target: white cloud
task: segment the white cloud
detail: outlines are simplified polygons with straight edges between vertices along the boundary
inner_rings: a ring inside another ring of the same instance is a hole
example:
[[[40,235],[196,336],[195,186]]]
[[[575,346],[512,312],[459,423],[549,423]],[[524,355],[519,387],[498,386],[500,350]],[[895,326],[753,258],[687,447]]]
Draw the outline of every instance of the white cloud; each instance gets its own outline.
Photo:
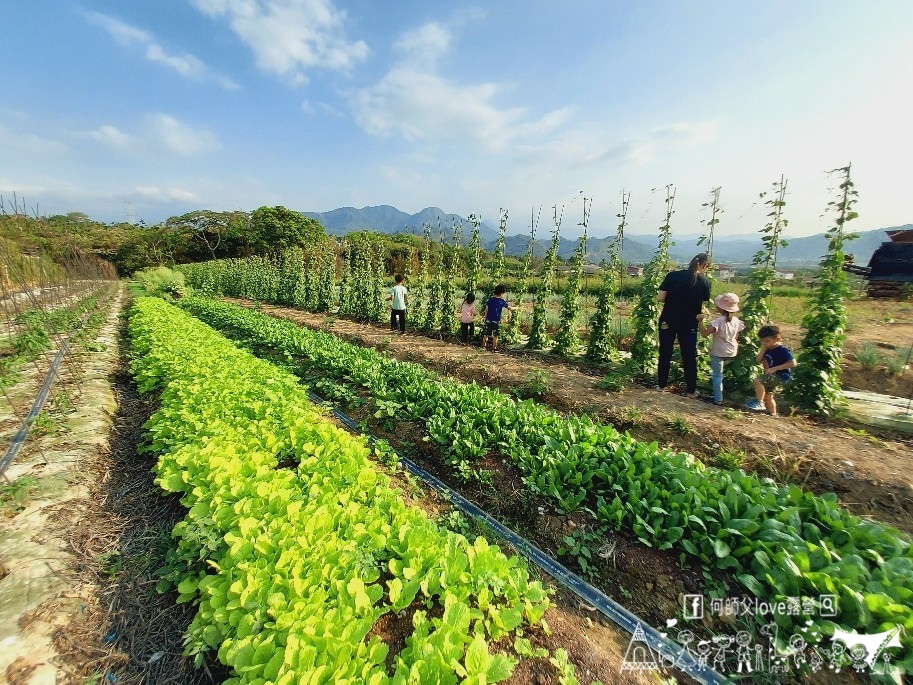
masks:
[[[213,72],[197,57],[189,53],[179,54],[170,54],[148,32],[128,24],[120,20],[98,12],[91,12],[86,14],[89,20],[105,29],[119,44],[129,47],[137,46],[145,49],[144,55],[149,61],[161,64],[184,77],[196,80],[211,80],[228,90],[236,90],[241,87],[226,76]]]
[[[499,91],[499,85],[492,83],[461,85],[449,81],[437,73],[409,64],[402,64],[394,67],[374,86],[354,92],[350,97],[357,123],[368,133],[381,136],[398,135],[410,141],[430,139],[464,139],[477,142],[492,150],[498,150],[522,138],[548,134],[563,124],[572,112],[569,108],[555,110],[537,119],[527,119],[528,111],[522,107],[500,108],[493,102]]]
[[[297,86],[308,83],[307,71],[316,68],[338,71],[347,71],[367,58],[370,50],[364,41],[348,41],[344,28],[347,13],[336,8],[331,0],[190,0],[199,10],[212,17],[226,17],[232,29],[254,53],[257,65],[260,69],[287,77]]]
[[[529,163],[537,161],[544,164],[568,167],[576,167],[600,164],[628,164],[636,166],[648,165],[659,157],[674,151],[690,150],[702,144],[710,142],[716,138],[717,126],[715,122],[680,122],[660,127],[620,140],[610,138],[605,130],[597,128],[581,128],[568,130],[537,144],[523,144],[516,147],[517,157]]]
[[[342,117],[346,115],[331,105],[331,104],[323,102],[311,102],[306,100],[302,102],[301,108],[303,112],[310,115],[323,114],[330,115],[336,117]]]
[[[105,124],[94,130],[88,131],[78,131],[71,134],[76,138],[91,140],[122,153],[147,157],[159,155],[163,150],[184,157],[198,156],[220,149],[220,144],[215,134],[205,128],[184,123],[170,115],[162,113],[145,115],[137,133],[127,133],[110,124]]]
[[[61,154],[69,149],[67,145],[56,140],[29,133],[13,131],[0,124],[0,157],[5,158],[9,162],[13,152],[19,153],[25,156],[45,156]]]
[[[0,177],[0,194],[9,195],[10,204],[12,204],[13,197],[13,193],[17,194],[17,202],[23,200],[21,196],[34,194],[39,195],[47,191],[44,186],[19,182],[15,182],[7,177]]]
[[[197,127],[182,123],[170,115],[160,113],[149,115],[145,118],[145,126],[151,141],[163,144],[171,151],[182,156],[197,156],[218,149],[220,145],[215,135],[204,127]]]
[[[77,133],[77,137],[90,139],[101,143],[109,147],[125,152],[132,152],[137,151],[140,145],[140,141],[134,137],[121,131],[117,127],[110,125],[104,125],[93,131]]]
[[[153,41],[152,36],[146,32],[117,19],[98,12],[89,12],[87,15],[90,20],[103,28],[119,43],[123,45],[128,46],[135,44],[147,44]]]
[[[186,202],[197,202],[198,196],[193,192],[178,188],[161,188],[154,186],[141,185],[135,187],[136,194],[147,200],[162,202],[169,202],[173,201]]]
[[[429,22],[416,30],[405,34],[393,44],[394,50],[402,55],[404,59],[410,62],[420,64],[427,64],[449,52],[452,40],[451,31],[438,22]]]
[[[146,57],[151,61],[161,63],[185,77],[199,78],[205,73],[206,69],[205,65],[199,59],[192,55],[188,54],[177,56],[168,54],[157,44],[149,44],[146,49]]]
[[[439,72],[436,62],[452,49],[454,42],[451,29],[438,22],[429,22],[401,36],[393,45],[399,59],[375,85],[350,93],[349,98],[357,123],[370,134],[384,137],[399,136],[409,141],[438,140],[469,141],[496,153],[524,141],[533,141],[555,132],[570,118],[571,108],[561,108],[533,119],[525,107],[501,107],[495,101],[505,87],[491,82],[463,84],[453,82]]]
[[[645,166],[669,152],[692,149],[716,139],[716,122],[679,122],[622,136],[597,121],[572,123],[576,113],[571,106],[560,107],[537,116],[526,106],[504,106],[499,103],[510,85],[491,82],[459,83],[447,76],[439,65],[446,54],[457,48],[451,27],[435,21],[427,23],[399,37],[393,47],[398,59],[376,84],[351,92],[348,97],[356,121],[364,131],[379,137],[398,137],[411,142],[436,142],[442,140],[474,144],[486,152],[506,155],[522,163],[524,172],[536,176],[549,173],[549,168],[623,164]]]

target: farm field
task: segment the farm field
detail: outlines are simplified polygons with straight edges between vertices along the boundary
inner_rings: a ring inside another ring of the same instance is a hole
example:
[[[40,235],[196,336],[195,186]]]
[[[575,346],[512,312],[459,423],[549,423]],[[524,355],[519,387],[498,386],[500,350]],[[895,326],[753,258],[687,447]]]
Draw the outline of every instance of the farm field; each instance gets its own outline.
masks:
[[[827,423],[800,416],[774,418],[740,410],[735,402],[729,411],[673,394],[662,394],[634,384],[619,392],[609,392],[598,387],[600,376],[539,354],[516,352],[495,354],[417,335],[395,336],[384,328],[262,303],[262,310],[387,352],[402,360],[419,362],[449,376],[494,387],[508,393],[531,384],[541,386],[541,400],[558,409],[599,415],[637,438],[667,444],[689,452],[714,465],[727,457],[778,481],[801,483],[818,492],[836,492],[842,504],[858,515],[870,515],[910,533],[913,529],[913,438],[903,434],[884,432],[851,424]],[[913,321],[884,322],[887,314],[896,311],[896,304],[879,303],[856,309],[857,327],[853,328],[847,345],[850,355],[868,340],[901,346],[906,339],[913,338]],[[866,373],[856,360],[846,360],[846,386],[865,390],[884,391],[886,372]],[[913,390],[913,370],[894,380],[899,395]],[[670,426],[676,417],[682,419],[688,426]],[[784,326],[788,340],[790,327]]]
[[[1,546],[0,599],[14,595],[21,579],[16,550],[25,539],[40,546],[29,559],[53,558],[57,581],[24,596],[39,600],[13,618],[1,670],[16,684],[56,668],[74,682],[296,682],[299,676],[338,682],[669,682],[689,679],[668,665],[637,669],[630,653],[638,641],[565,590],[543,591],[552,581],[526,562],[500,553],[511,547],[396,468],[387,445],[399,449],[636,614],[685,645],[679,657],[698,660],[688,645],[711,645],[722,635],[746,636],[764,667],[779,670],[778,682],[863,682],[850,657],[813,647],[835,625],[822,609],[839,600],[841,626],[864,631],[910,624],[911,438],[842,421],[756,415],[631,385],[607,390],[599,368],[541,353],[492,353],[420,335],[393,336],[383,327],[242,300],[243,308],[206,298],[138,298],[127,325],[115,323],[126,298],[110,299],[102,287],[90,298],[68,298],[39,317],[51,347],[101,307],[108,321],[96,340],[87,337],[69,364],[73,380],[92,379],[92,392],[75,392],[65,382],[3,493],[2,513],[16,533]],[[910,373],[889,368],[912,330],[904,303],[851,304],[845,383],[884,390],[889,379],[902,395]],[[13,431],[47,361],[10,366],[27,351],[32,328],[16,323],[8,332],[7,398],[14,411],[1,425]],[[344,409],[382,442],[372,448],[308,400],[301,383]],[[735,619],[722,604],[747,599],[796,602],[796,613]],[[796,672],[791,665],[799,615],[808,616],[809,657],[831,667]],[[722,648],[712,666],[732,675],[739,654]],[[717,607],[693,624],[688,596]],[[237,341],[241,351],[199,321],[203,320]]]
[[[73,553],[60,594],[31,612],[23,625],[34,631],[51,619],[51,648],[42,645],[41,657],[70,674],[68,682],[82,683],[104,673],[116,674],[119,682],[223,682],[231,673],[207,659],[207,669],[194,669],[191,662],[181,658],[183,633],[201,620],[194,603],[174,604],[178,593],[156,594],[155,587],[171,527],[187,513],[174,496],[163,498],[147,472],[156,459],[136,449],[148,439],[143,424],[164,399],[138,393],[116,346],[129,344],[117,330],[116,315],[123,303],[118,302],[109,313],[107,326],[80,361],[94,384],[101,380],[112,387],[118,399],[109,442],[84,445],[77,472],[68,478],[81,484],[79,495],[67,488],[66,505],[50,490],[25,498],[23,510],[3,514],[13,526],[43,511],[52,516],[53,526],[45,524],[50,538],[59,534]],[[674,554],[646,547],[622,529],[607,536],[612,551],[595,547],[589,577],[609,594],[657,627],[681,614],[680,597],[705,587],[700,565],[681,565]],[[629,638],[571,595],[560,592],[552,596],[546,618],[552,637],[531,628],[525,632],[535,645],[567,654],[582,682],[656,682],[654,677],[620,672]],[[568,539],[593,544],[585,535],[590,522],[579,514],[565,514],[542,499],[542,512],[531,517],[519,504],[525,500],[519,474],[490,460],[480,465],[495,474],[492,481],[469,483],[466,489],[481,504],[553,553],[568,545]],[[423,358],[428,366],[449,367],[451,375],[480,368],[482,357],[491,357],[488,381],[505,389],[528,383],[528,372],[538,364],[549,371],[550,385],[560,376],[576,374],[594,380],[581,372],[510,354],[494,355],[414,336],[390,337],[386,331],[358,325],[361,336],[378,336],[374,343],[390,357]],[[391,486],[407,503],[471,537],[479,532],[468,520],[450,513],[446,501],[421,493],[409,479],[378,465],[391,479]],[[548,682],[557,676],[558,667],[540,658],[522,659],[506,683]],[[406,423],[387,427],[356,407],[351,412],[392,442],[420,438]],[[43,449],[54,462],[47,442],[35,444],[20,467],[39,475],[52,468],[39,457]],[[542,399],[568,410],[585,408],[584,396],[568,396],[556,385]],[[78,422],[71,426],[62,420],[59,428],[43,438],[67,445],[79,442]],[[30,682],[28,660],[5,664],[12,682]],[[387,621],[376,633],[394,644],[403,625]],[[826,670],[813,676],[812,682],[853,682],[845,673],[838,676]],[[159,349],[176,334],[164,320],[158,320]],[[97,409],[102,393],[92,390],[82,404]],[[461,366],[446,352],[477,357]],[[574,554],[565,549],[559,558],[575,567]],[[686,407],[684,398],[664,396],[659,398]],[[72,611],[75,586],[83,609]],[[204,343],[211,352],[218,349],[215,339],[206,337]],[[195,386],[204,379],[203,371],[192,371]],[[310,325],[327,325],[326,317],[315,317]],[[644,391],[645,414],[653,397]],[[670,672],[680,683],[689,681],[679,673]],[[175,336],[180,340],[195,337],[184,332]],[[255,376],[264,373],[247,362]],[[333,328],[350,325],[336,319]],[[721,629],[713,621],[703,629]],[[64,511],[79,513],[71,517],[61,516]],[[74,398],[75,412],[84,410]],[[284,311],[285,316],[304,314]]]
[[[0,670],[10,683],[27,683],[56,671],[58,682],[153,682],[198,683],[222,682],[231,674],[209,654],[198,668],[180,655],[188,641],[181,636],[189,629],[195,640],[209,641],[212,613],[201,619],[194,602],[174,604],[193,590],[187,577],[176,589],[159,596],[156,590],[166,560],[171,528],[188,513],[175,496],[162,498],[160,486],[180,487],[173,478],[182,468],[154,484],[148,473],[156,458],[138,448],[149,441],[148,427],[170,442],[179,426],[162,417],[143,427],[155,409],[160,415],[166,398],[148,395],[150,376],[159,378],[163,367],[153,364],[140,373],[140,395],[117,349],[131,344],[117,328],[117,315],[125,303],[115,300],[100,334],[74,362],[84,369],[83,390],[59,416],[59,425],[35,438],[10,475],[20,485],[13,499],[3,501],[4,530],[17,532],[1,546],[5,570],[0,585],[5,610],[10,608],[8,598],[25,562],[22,540],[31,539],[40,546],[36,553],[54,561],[55,580],[42,585],[42,593],[30,591],[27,611],[7,622],[9,632]],[[530,647],[516,647],[494,623],[486,630],[499,638],[497,653],[506,651],[520,661],[509,678],[506,656],[486,662],[479,639],[466,638],[460,653],[472,646],[466,668],[488,668],[489,680],[516,683],[548,681],[563,673],[567,679],[574,670],[587,682],[656,682],[652,676],[619,672],[629,637],[604,623],[572,597],[559,593],[543,601],[544,595],[527,595],[525,614],[536,623],[540,604],[549,627],[528,625],[523,639]],[[409,479],[376,463],[373,468],[390,473],[390,488],[377,491],[389,502],[404,501],[415,536],[417,521],[447,518],[448,503],[422,493]],[[381,616],[371,631],[371,643],[390,645],[386,668],[394,671],[396,653],[409,645],[417,617],[411,609],[405,614]],[[189,329],[175,330],[165,317],[150,323],[159,336],[153,349],[167,349],[166,340],[194,339]],[[433,625],[460,630],[452,600],[442,603],[428,612]],[[497,568],[497,563],[485,573],[525,584],[525,565]],[[496,583],[482,606],[514,612],[498,598],[509,595]],[[224,662],[234,660],[236,674],[253,672],[244,665],[244,651],[219,651]],[[321,435],[345,435],[316,413],[307,416]],[[481,537],[475,544],[476,558],[505,559]],[[456,564],[461,537],[445,534],[457,547],[436,557]],[[199,537],[185,534],[184,551],[196,557]],[[417,676],[420,682],[447,682],[444,669],[439,676]],[[244,430],[237,407],[228,406],[232,423]],[[224,406],[230,391],[206,394]],[[219,421],[207,409],[201,408],[211,430]],[[134,364],[144,359],[133,333]],[[251,488],[264,488],[253,471],[238,483],[253,478]],[[475,539],[472,527],[456,518],[459,528]],[[261,379],[270,374],[254,364],[251,373]],[[219,349],[214,338],[204,338],[207,351]],[[516,620],[503,613],[498,620],[514,626]],[[194,384],[207,374],[193,368]],[[206,360],[207,370],[214,373],[220,365]],[[449,580],[447,597],[460,586]],[[191,423],[188,428],[195,434],[203,424]],[[177,352],[182,369],[187,353]],[[31,381],[21,378],[23,393]],[[539,586],[530,579],[530,592]],[[110,406],[116,393],[117,410]],[[235,557],[229,568],[239,568]]]
[[[351,351],[343,351],[342,347],[335,351],[336,344],[331,342],[328,338],[315,338],[313,342],[306,342],[311,338],[306,335],[297,335],[290,328],[269,324],[268,320],[256,316],[250,317],[241,317],[230,310],[210,305],[204,306],[202,302],[193,301],[186,304],[193,311],[199,311],[203,313],[205,319],[215,322],[220,326],[227,325],[229,330],[235,330],[240,337],[255,348],[267,345],[263,350],[268,356],[272,349],[279,359],[284,359],[286,364],[296,365],[295,356],[304,352],[307,358],[316,354],[315,360],[321,357],[325,362],[317,362],[316,372],[324,363],[329,364],[328,369],[332,367],[337,369],[331,372],[327,380],[330,386],[325,386],[328,391],[346,399],[350,402],[354,399],[351,395],[349,390],[344,391],[338,387],[329,379],[356,378],[366,373],[369,374],[364,378],[378,378],[366,369],[358,370],[363,362],[355,362],[355,367],[350,365],[354,362],[347,358]],[[524,497],[521,486],[517,486],[517,482],[513,480],[514,488],[510,487],[511,479],[510,468],[502,469],[498,463],[484,458],[478,465],[479,469],[488,472],[495,484],[495,488],[486,487],[486,479],[482,479],[478,494],[481,500],[496,506],[499,498],[501,502],[500,509],[510,515],[513,501]],[[405,377],[400,380],[394,380],[388,390],[377,390],[380,394],[375,396],[375,403],[372,408],[367,414],[361,415],[355,410],[357,416],[362,416],[363,420],[368,421],[370,425],[388,423],[388,417],[394,417],[394,412],[388,414],[385,408],[392,402],[406,402],[408,406],[412,401],[405,397],[401,400],[397,400],[395,389],[390,395],[390,389],[398,387],[401,383],[406,382],[408,388],[413,381],[406,381]],[[591,545],[595,542],[591,537],[587,540],[585,528],[588,524],[586,517],[579,519],[559,517],[559,526],[566,526],[563,530],[551,531],[554,541],[562,537],[562,533],[572,533],[563,537],[564,542],[572,546],[568,538]],[[651,558],[645,563],[643,550],[635,550],[630,554],[639,563],[652,571],[651,579],[663,578],[667,576],[666,572],[675,562],[664,567],[660,558]],[[642,588],[637,588],[643,592],[638,594],[638,600],[646,597],[646,605],[652,605],[655,611],[662,597],[664,588],[656,587],[655,583],[645,577],[640,580],[646,580]],[[439,444],[443,454],[452,454],[447,460],[454,459],[453,454],[458,454],[461,448],[454,442],[452,446],[444,435],[439,432],[439,428],[432,428],[432,423],[437,424],[437,419],[429,419],[428,428],[431,432],[432,441]],[[414,439],[420,439],[420,434],[416,434],[409,428],[410,422],[404,418],[405,424],[394,420],[387,428],[391,440],[401,439],[410,442]],[[611,573],[613,587],[617,587],[618,583],[629,581],[631,577],[630,570],[626,569],[628,576],[623,572],[618,572],[617,566]],[[396,369],[395,362],[391,361],[380,364],[385,368],[389,369],[383,373],[391,373],[395,379],[401,372]],[[485,417],[469,416],[459,420],[478,424],[478,420],[485,421]],[[386,344],[382,344],[381,348],[385,350],[384,354],[376,359],[393,358],[390,354],[392,347],[388,348]],[[559,506],[567,511],[574,511],[577,505],[569,504],[567,500],[559,500],[564,503]],[[671,571],[668,576],[680,581],[682,578],[682,574]],[[380,407],[380,411],[373,414],[374,418],[380,418],[381,422],[371,421],[373,407]],[[629,598],[634,594],[622,585],[622,593]],[[317,389],[322,388],[319,374],[314,377]],[[480,455],[485,453],[485,447],[474,449],[474,454]],[[472,436],[461,429],[455,435]],[[673,607],[677,599],[673,591],[671,603]],[[503,492],[513,492],[510,497],[504,499]],[[402,372],[408,375],[412,373],[404,366]],[[464,458],[457,457],[456,465],[462,463]],[[377,381],[370,381],[369,387],[374,387]],[[624,535],[619,535],[613,542],[617,544],[619,539]],[[416,409],[408,409],[407,414],[413,413]],[[373,357],[369,355],[364,358],[364,362]],[[584,557],[591,558],[590,554],[584,553]],[[663,568],[662,572],[655,572],[658,568]],[[599,565],[597,561],[593,558],[594,565]],[[305,369],[312,362],[306,362]],[[580,555],[578,551],[571,555]],[[404,340],[398,337],[393,340]],[[321,347],[330,344],[329,348]],[[654,531],[650,529],[650,533],[652,536]],[[517,515],[516,509],[512,514]],[[593,551],[597,551],[594,545]],[[410,389],[409,393],[415,392]],[[455,425],[453,431],[457,430]],[[570,476],[573,472],[566,474]],[[318,343],[317,340],[324,340]],[[351,372],[346,370],[351,368]],[[521,430],[518,426],[516,430]],[[462,439],[458,439],[461,444]],[[382,385],[377,388],[385,387]],[[637,533],[641,535],[646,533]],[[474,440],[470,437],[470,441]]]

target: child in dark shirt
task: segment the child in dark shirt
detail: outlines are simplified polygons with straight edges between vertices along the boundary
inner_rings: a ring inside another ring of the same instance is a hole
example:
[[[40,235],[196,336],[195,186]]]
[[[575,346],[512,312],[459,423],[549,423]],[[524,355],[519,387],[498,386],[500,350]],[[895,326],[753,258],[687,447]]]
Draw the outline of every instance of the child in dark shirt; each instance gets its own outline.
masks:
[[[792,380],[792,370],[797,364],[791,352],[782,342],[779,327],[772,325],[766,325],[761,327],[758,334],[761,345],[761,349],[756,358],[757,362],[762,363],[764,368],[764,374],[754,380],[756,399],[747,403],[746,407],[752,410],[761,411],[766,408],[771,416],[777,417],[777,407],[774,395],[787,383]]]
[[[506,292],[506,287],[503,285],[498,285],[494,290],[494,294],[487,302],[483,309],[482,314],[484,322],[484,327],[482,339],[482,349],[486,348],[488,337],[491,336],[492,340],[492,351],[497,351],[502,311],[506,309],[510,310],[509,303],[502,297]]]

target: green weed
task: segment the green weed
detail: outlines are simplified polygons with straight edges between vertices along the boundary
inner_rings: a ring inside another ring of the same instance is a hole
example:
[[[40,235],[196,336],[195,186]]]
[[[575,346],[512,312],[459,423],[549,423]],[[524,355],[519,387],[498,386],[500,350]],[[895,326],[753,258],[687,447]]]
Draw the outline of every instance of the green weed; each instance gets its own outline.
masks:
[[[680,434],[690,434],[695,432],[693,427],[686,418],[678,414],[674,414],[665,422],[671,429]]]
[[[14,515],[27,507],[31,498],[38,490],[38,486],[39,482],[37,478],[30,476],[22,476],[8,484],[0,485],[0,510],[10,515]]]
[[[607,529],[599,525],[593,532],[583,529],[578,529],[573,534],[563,536],[563,544],[557,550],[558,556],[571,557],[576,561],[584,575],[592,578],[598,576],[598,571],[594,564],[594,556],[598,556],[599,550],[603,548],[604,541]]]
[[[742,450],[723,450],[709,458],[710,464],[719,468],[731,470],[741,469],[747,457],[746,453]]]
[[[457,509],[453,509],[441,517],[440,522],[442,526],[471,540],[478,533],[477,528],[473,519],[467,516],[461,511]]]
[[[397,453],[387,440],[378,439],[373,442],[373,452],[377,460],[389,468],[395,469],[399,461]]]
[[[623,415],[625,421],[633,426],[637,426],[640,424],[642,416],[642,411],[635,405],[630,405],[625,408]]]
[[[866,371],[871,371],[878,367],[882,361],[882,354],[874,343],[866,342],[862,344],[856,355],[857,360]]]
[[[35,418],[31,425],[31,434],[35,436],[45,436],[54,434],[58,430],[59,424],[57,420],[47,412],[43,412]]]
[[[864,438],[873,444],[880,447],[885,445],[885,443],[877,437],[868,433],[865,429],[860,429],[846,428],[847,433],[856,437]]]
[[[100,555],[98,560],[104,573],[112,579],[117,578],[124,569],[124,560],[120,551],[116,549],[105,552]]]
[[[913,348],[909,347],[900,347],[895,350],[894,356],[885,359],[885,364],[888,371],[891,375],[902,375],[905,371],[909,369],[909,364],[913,356]]]
[[[525,376],[523,383],[513,389],[513,394],[520,399],[531,399],[540,398],[549,392],[551,379],[549,373],[543,369],[530,369]]]
[[[596,387],[612,392],[621,392],[626,388],[630,378],[627,373],[622,370],[615,370],[606,374],[601,380],[596,383]]]

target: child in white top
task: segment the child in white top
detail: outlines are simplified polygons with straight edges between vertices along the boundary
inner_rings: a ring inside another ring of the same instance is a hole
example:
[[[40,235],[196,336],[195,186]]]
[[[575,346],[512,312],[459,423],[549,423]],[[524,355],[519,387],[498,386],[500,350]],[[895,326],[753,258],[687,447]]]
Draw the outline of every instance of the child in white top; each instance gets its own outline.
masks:
[[[475,296],[471,291],[466,296],[460,308],[460,319],[461,327],[460,336],[462,344],[468,344],[470,339],[474,337],[474,319],[476,315]]]
[[[723,370],[726,360],[733,359],[738,353],[738,336],[745,328],[745,324],[732,314],[739,311],[739,297],[734,293],[729,292],[717,296],[714,300],[718,315],[705,325],[703,321],[706,316],[703,312],[697,316],[700,332],[705,337],[713,335],[711,350],[711,363],[713,394],[713,403],[718,406],[723,404]]]

